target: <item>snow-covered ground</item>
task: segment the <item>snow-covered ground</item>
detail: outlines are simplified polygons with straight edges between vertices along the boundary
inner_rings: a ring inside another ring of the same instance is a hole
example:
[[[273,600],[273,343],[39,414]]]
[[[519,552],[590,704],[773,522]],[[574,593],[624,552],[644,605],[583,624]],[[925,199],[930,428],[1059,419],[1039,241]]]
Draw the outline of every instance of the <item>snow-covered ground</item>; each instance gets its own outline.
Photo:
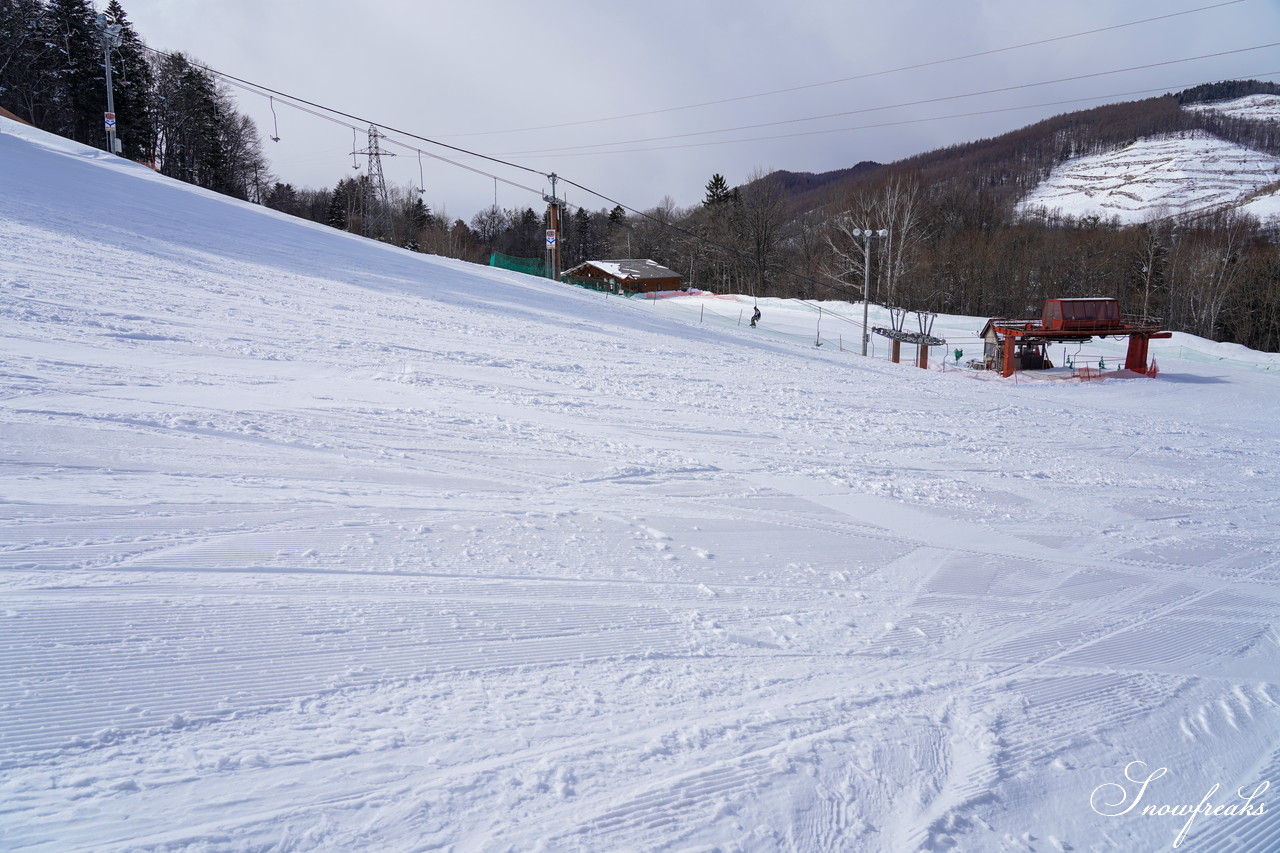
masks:
[[[1263,783],[1280,780],[1280,381],[1276,357],[1182,337],[1156,347],[1160,377],[1081,384],[914,368],[856,356],[858,308],[763,300],[761,329],[738,324],[751,300],[695,295],[640,302],[396,250],[167,181],[151,172],[0,119],[0,849],[19,851],[988,851],[1140,851],[1171,848],[1188,821],[1169,806],[1232,807],[1195,817],[1180,850],[1269,851],[1280,845],[1280,811]],[[974,357],[981,318],[939,318],[936,330]],[[1084,355],[1120,353],[1102,341]]]
[[[1280,122],[1280,95],[1268,94],[1255,94],[1229,100],[1185,105],[1184,109],[1195,112],[1204,111],[1221,113],[1230,117],[1261,121]]]
[[[1054,168],[1048,177],[1020,202],[1017,210],[1025,216],[1047,212],[1076,217],[1095,216],[1129,225],[1184,214],[1204,213],[1235,207],[1265,223],[1280,223],[1280,194],[1268,188],[1280,180],[1280,159],[1200,132],[1145,138],[1115,151],[1071,159]],[[1188,105],[1185,110],[1222,113],[1228,116],[1280,124],[1280,95],[1254,95],[1227,101]]]
[[[1020,202],[1017,209],[1024,214],[1045,211],[1076,217],[1095,216],[1125,224],[1134,224],[1170,216],[1211,211],[1232,206],[1280,179],[1280,159],[1198,131],[1143,139],[1116,151],[1072,159],[1054,168],[1048,177]],[[1267,212],[1260,206],[1254,214]]]

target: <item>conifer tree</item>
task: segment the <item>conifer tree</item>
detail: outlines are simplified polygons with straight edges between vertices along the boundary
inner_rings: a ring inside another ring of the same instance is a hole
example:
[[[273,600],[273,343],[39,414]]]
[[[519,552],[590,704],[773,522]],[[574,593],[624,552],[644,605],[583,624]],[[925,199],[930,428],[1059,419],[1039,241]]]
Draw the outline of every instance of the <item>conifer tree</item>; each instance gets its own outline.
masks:
[[[263,203],[266,207],[296,216],[302,215],[302,206],[296,189],[291,183],[275,182],[264,198]]]
[[[326,214],[325,224],[340,230],[346,230],[348,222],[348,211],[341,183],[333,190]]]
[[[234,183],[226,172],[228,165],[223,134],[230,113],[217,91],[211,74],[180,53],[166,54],[157,61],[152,108],[156,124],[156,165],[163,174],[221,192],[234,189]]]
[[[155,124],[151,109],[151,93],[154,83],[151,67],[145,56],[143,43],[128,20],[119,0],[110,0],[104,12],[107,24],[121,26],[119,45],[113,50],[113,90],[115,110],[117,117],[117,134],[122,144],[124,156],[134,160],[149,161],[153,158],[155,135]]]
[[[735,191],[730,190],[726,180],[721,174],[715,173],[705,186],[706,193],[702,204],[707,207],[715,207],[733,201],[736,195]]]
[[[52,59],[56,48],[49,16],[42,0],[4,0],[0,5],[0,104],[23,119],[44,127],[45,118],[54,99],[54,89],[57,79],[54,75]]]
[[[589,260],[596,251],[592,220],[590,215],[586,209],[580,207],[575,210],[572,219],[572,228],[574,236],[572,250],[568,259],[574,264]]]
[[[408,205],[405,217],[411,233],[416,234],[427,227],[430,222],[430,210],[420,196]]]
[[[106,137],[103,121],[106,103],[105,80],[101,46],[94,13],[87,0],[51,0],[46,18],[52,52],[47,58],[54,83],[49,115],[43,126],[47,129],[85,144],[105,147]]]

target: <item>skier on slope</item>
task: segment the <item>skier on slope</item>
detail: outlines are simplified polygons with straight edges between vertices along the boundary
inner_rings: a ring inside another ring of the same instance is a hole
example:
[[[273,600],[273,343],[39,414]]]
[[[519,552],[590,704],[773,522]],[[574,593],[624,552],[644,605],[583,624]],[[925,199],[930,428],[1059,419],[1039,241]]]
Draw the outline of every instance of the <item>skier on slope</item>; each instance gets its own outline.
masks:
[[[749,325],[752,327],[756,327],[758,321],[761,317],[761,313],[757,305],[754,309],[753,315]]]

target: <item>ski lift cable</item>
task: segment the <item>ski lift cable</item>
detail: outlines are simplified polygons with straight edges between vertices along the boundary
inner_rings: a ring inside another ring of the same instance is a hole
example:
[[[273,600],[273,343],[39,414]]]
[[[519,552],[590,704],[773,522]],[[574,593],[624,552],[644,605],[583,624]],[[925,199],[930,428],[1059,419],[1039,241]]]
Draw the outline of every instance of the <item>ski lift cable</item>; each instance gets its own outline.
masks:
[[[993,90],[989,92],[952,96],[925,102],[912,102],[923,103],[973,96],[973,94],[985,94],[995,92],[1068,81],[1154,67],[1199,59],[1208,58],[1278,46],[1280,42],[1265,45],[1221,52],[1183,59],[1132,67],[1108,72],[1100,72],[1057,80]],[[366,124],[375,123],[354,115],[299,98],[295,98],[273,89],[209,68],[209,72],[229,81],[241,84],[261,94],[265,93],[269,96],[279,96],[283,98],[290,98],[294,101]],[[545,173],[531,167],[513,163],[496,156],[483,154],[399,129],[384,126],[384,129],[390,130],[401,135],[455,151],[459,153],[495,162],[508,167],[537,174],[549,178],[549,173]],[[629,142],[608,143],[613,145],[630,144],[652,140],[633,140]],[[709,131],[703,133],[728,132],[731,128],[718,131]],[[144,45],[145,49],[163,55],[163,52],[148,48]],[[790,122],[808,121],[814,119],[795,119]],[[547,150],[574,150],[572,149],[543,149]],[[704,134],[686,134],[683,136],[700,135]],[[1241,2],[1244,0],[1233,0],[1233,2]],[[886,109],[890,107],[877,108]]]
[[[526,186],[483,170],[408,144],[389,136],[382,137],[388,144],[396,145],[419,154],[457,167],[535,194],[541,194],[540,190]],[[325,112],[325,108],[319,107],[312,109],[302,103],[295,103],[289,96],[268,95],[282,104],[314,117],[353,130],[353,162],[355,158],[354,150],[359,146],[358,139],[359,125],[337,118]],[[262,95],[265,90],[252,84],[232,80],[230,84],[252,94]],[[357,164],[353,168],[360,168]]]
[[[229,77],[230,84],[252,94],[271,96],[282,104],[314,117],[351,129],[353,133],[353,150],[358,147],[358,136],[360,125],[334,117],[347,115],[338,111],[331,111],[321,105],[311,105],[308,101],[296,100],[280,93],[266,94],[272,91],[254,84]],[[541,191],[491,173],[406,143],[385,134],[383,138],[386,142],[474,173],[541,196]],[[429,142],[431,140],[381,125],[377,125],[382,130]],[[550,176],[533,169],[518,167],[545,177]],[[482,159],[494,160],[481,154],[473,154]],[[211,73],[222,75],[210,69]]]
[[[530,167],[514,163],[457,146],[442,142],[401,129],[378,123],[369,119],[281,92],[205,66],[210,73],[226,80],[241,84],[249,89],[272,96],[313,107],[364,125],[377,125],[382,131],[394,133],[401,136],[493,162],[515,169],[528,172],[549,178],[550,174]],[[163,52],[148,48],[154,52],[163,55],[168,55]]]
[[[350,127],[353,133],[353,168],[360,169],[354,155],[358,146],[357,125],[335,120],[332,116],[338,116],[368,125],[377,123],[352,114],[289,95],[267,87],[203,66],[211,73],[251,92],[279,98],[287,105],[303,105],[332,114],[323,117],[338,124]],[[691,238],[705,245],[713,246],[734,256],[745,258],[749,257],[746,252],[718,243],[704,236],[654,216],[562,176],[557,176],[558,180],[575,187],[592,196],[602,199],[663,227]],[[448,144],[385,125],[378,125],[382,130],[538,175],[550,179],[551,175],[538,170]],[[495,180],[495,192],[497,181],[540,195],[540,191],[428,151],[423,151],[428,156]],[[830,291],[857,294],[858,290],[848,285],[819,281],[803,274],[791,273],[792,277]],[[407,144],[386,136],[389,143],[416,150]],[[145,46],[144,48],[159,55],[168,54]],[[319,115],[309,110],[305,111],[314,115]]]
[[[429,151],[423,150],[390,136],[383,136],[384,141],[389,145],[394,145],[416,153],[421,156],[425,156],[457,167],[511,186],[520,189],[539,195],[541,191],[491,173]]]
[[[373,121],[281,92],[202,65],[209,72],[245,90],[270,97],[278,97],[287,105],[296,106],[300,104],[332,115],[320,116],[308,108],[306,112],[353,129],[353,168],[358,170],[359,166],[355,159],[358,146],[357,125],[335,120],[334,115],[367,125],[377,125]],[[658,218],[564,177],[557,176],[558,180],[575,187],[592,196],[602,199],[671,230],[691,238],[705,245],[713,246],[738,257],[747,258],[747,253],[716,242],[694,232]],[[382,130],[538,175],[551,179],[551,174],[482,154],[385,125],[378,125]],[[495,180],[495,196],[497,181],[541,195],[541,192],[428,151],[423,151],[426,155]],[[833,284],[816,280],[802,274],[792,273],[792,277],[834,292],[856,293],[856,289],[838,282]],[[413,146],[385,136],[389,142],[409,149]],[[171,55],[143,45],[144,49],[161,56]]]

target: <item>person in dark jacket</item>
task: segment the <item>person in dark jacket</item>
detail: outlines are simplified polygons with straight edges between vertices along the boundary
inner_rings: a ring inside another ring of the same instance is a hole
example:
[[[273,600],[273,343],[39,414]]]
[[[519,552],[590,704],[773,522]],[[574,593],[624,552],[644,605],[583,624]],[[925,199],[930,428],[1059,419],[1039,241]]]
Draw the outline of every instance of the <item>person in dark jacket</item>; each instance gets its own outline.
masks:
[[[757,323],[761,317],[761,313],[757,305],[754,310],[752,318],[750,322],[750,327],[756,327]]]

